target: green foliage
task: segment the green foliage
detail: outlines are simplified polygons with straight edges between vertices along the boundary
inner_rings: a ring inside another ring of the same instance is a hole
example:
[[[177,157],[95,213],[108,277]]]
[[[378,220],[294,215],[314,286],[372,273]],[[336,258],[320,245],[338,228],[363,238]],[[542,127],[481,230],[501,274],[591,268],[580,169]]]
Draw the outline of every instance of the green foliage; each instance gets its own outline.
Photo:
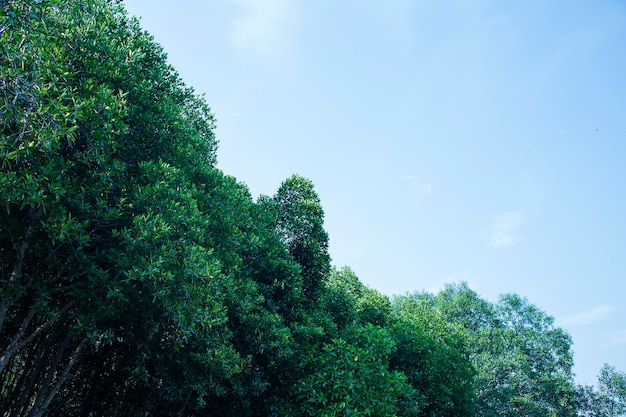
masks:
[[[355,273],[349,267],[345,267],[340,270],[333,268],[325,283],[325,289],[323,297],[321,301],[323,308],[331,317],[333,322],[337,326],[338,330],[342,330],[348,326],[353,325],[357,323],[359,314],[357,310],[357,306],[366,288],[359,280]]]
[[[371,324],[384,327],[387,323],[391,312],[391,304],[387,297],[370,288],[366,287],[349,267],[345,267],[339,270],[333,269],[324,284],[324,291],[321,301],[324,311],[329,313],[333,321],[340,330],[349,325],[358,324],[362,325]]]
[[[394,368],[403,371],[420,396],[420,416],[473,416],[474,402],[474,371],[468,359],[469,351],[464,335],[456,326],[449,324],[426,302],[418,296],[403,296],[393,299],[393,321],[391,327],[391,333],[397,345],[397,350],[392,356],[391,362]]]
[[[609,416],[616,416],[626,414],[626,373],[617,371],[615,368],[605,364],[601,370],[598,379],[598,389],[600,406],[603,414]]]
[[[276,214],[276,228],[294,260],[301,268],[304,296],[311,301],[315,301],[320,295],[321,283],[330,271],[330,257],[328,253],[328,236],[323,227],[324,213],[318,196],[311,181],[297,175],[293,175],[282,183],[272,200],[267,200],[269,210],[274,210]]]
[[[616,417],[626,415],[626,373],[620,372],[606,363],[602,368],[598,377],[598,381],[596,387],[586,386],[578,386],[578,407],[580,416],[589,417]]]
[[[403,373],[389,369],[389,355],[395,348],[394,343],[385,330],[372,325],[355,328],[352,332],[345,334],[346,338],[336,338],[323,345],[320,351],[308,353],[306,366],[311,370],[293,386],[292,400],[281,409],[276,410],[278,415],[293,416],[406,416],[415,415],[418,411],[417,397],[414,389],[407,382]]]
[[[496,305],[482,299],[465,284],[449,286],[435,297],[430,297],[429,301],[449,322],[459,324],[465,330],[469,343],[471,361],[476,369],[476,413],[482,416],[573,416],[576,412],[572,368],[571,337],[561,329],[554,326],[553,319],[518,295],[504,295]]]
[[[0,289],[0,374],[0,409],[3,415],[39,415],[48,411],[86,413],[107,409],[110,415],[133,415],[155,406],[162,399],[179,399],[190,386],[199,402],[207,390],[220,392],[205,376],[213,365],[223,380],[239,372],[247,362],[228,343],[226,297],[215,297],[213,291],[226,281],[221,262],[214,257],[204,229],[208,226],[196,208],[190,179],[213,169],[215,146],[212,118],[205,103],[182,84],[158,45],[117,5],[101,1],[12,1],[2,2],[0,87],[2,91],[0,158],[0,243],[2,247]]]
[[[215,168],[217,142],[214,136],[214,119],[206,102],[185,85],[167,61],[163,49],[128,16],[119,1],[95,0],[0,0],[0,414],[10,416],[249,416],[442,416],[575,415],[574,403],[580,415],[616,415],[625,411],[625,375],[604,367],[598,389],[571,385],[571,340],[547,315],[516,295],[505,296],[496,305],[481,299],[465,286],[449,287],[439,295],[417,294],[392,300],[362,284],[351,269],[331,270],[322,205],[311,181],[295,175],[282,182],[275,195],[253,201],[246,187]]]

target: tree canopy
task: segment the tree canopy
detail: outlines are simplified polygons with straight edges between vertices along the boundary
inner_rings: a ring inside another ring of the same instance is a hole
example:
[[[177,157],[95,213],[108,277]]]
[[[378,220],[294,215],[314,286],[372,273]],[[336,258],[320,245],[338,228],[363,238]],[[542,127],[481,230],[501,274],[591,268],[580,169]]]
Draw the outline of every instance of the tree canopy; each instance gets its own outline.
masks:
[[[275,195],[253,199],[245,185],[216,168],[217,143],[214,117],[205,99],[187,86],[169,64],[161,47],[127,14],[120,1],[92,0],[0,0],[0,414],[7,416],[270,416],[616,416],[626,411],[625,375],[608,366],[602,369],[597,387],[579,387],[573,384],[571,339],[549,316],[518,295],[504,295],[498,303],[488,303],[463,284],[448,287],[439,294],[411,294],[391,299],[364,285],[350,268],[332,267],[323,208],[312,181],[294,174],[278,186]]]

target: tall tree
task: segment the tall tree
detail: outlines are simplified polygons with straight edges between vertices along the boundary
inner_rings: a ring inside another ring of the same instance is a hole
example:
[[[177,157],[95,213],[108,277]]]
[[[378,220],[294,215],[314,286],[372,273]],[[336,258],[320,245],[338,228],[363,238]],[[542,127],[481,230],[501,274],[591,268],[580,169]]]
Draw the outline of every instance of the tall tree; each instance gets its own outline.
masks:
[[[320,291],[323,279],[330,273],[330,257],[328,251],[328,236],[323,226],[324,214],[320,200],[311,181],[297,175],[293,175],[282,183],[272,200],[263,200],[268,203],[268,208],[275,211],[276,219],[276,228],[283,241],[287,245],[289,252],[297,264],[301,267],[304,295],[310,301],[316,300],[320,295]]]

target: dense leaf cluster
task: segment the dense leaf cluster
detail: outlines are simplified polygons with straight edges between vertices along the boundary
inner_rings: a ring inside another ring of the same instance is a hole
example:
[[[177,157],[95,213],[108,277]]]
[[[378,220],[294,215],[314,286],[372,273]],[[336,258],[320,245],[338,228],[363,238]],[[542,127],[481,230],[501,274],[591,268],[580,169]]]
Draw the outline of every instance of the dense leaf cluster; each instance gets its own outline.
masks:
[[[351,270],[331,268],[321,203],[310,180],[295,175],[282,182],[275,195],[253,200],[245,186],[215,168],[217,142],[214,136],[214,119],[205,101],[181,81],[158,44],[113,0],[5,0],[0,5],[0,413],[5,416],[341,416],[527,416],[614,415],[624,412],[625,376],[610,368],[604,368],[599,389],[572,385],[570,339],[544,313],[517,296],[506,296],[495,306],[483,300],[466,287],[450,287],[438,295],[418,294],[390,299],[363,285]]]

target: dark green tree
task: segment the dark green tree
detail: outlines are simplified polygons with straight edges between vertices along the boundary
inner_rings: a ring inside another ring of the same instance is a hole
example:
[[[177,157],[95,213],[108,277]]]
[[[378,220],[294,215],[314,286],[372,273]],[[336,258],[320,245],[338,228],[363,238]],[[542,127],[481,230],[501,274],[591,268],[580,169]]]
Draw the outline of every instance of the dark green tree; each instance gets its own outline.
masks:
[[[203,402],[241,384],[237,378],[252,361],[233,346],[229,312],[250,304],[248,311],[258,310],[256,287],[235,279],[236,258],[231,249],[221,250],[215,239],[222,238],[229,212],[238,210],[236,198],[232,204],[207,204],[207,197],[227,183],[214,169],[216,142],[212,132],[214,122],[205,103],[181,82],[158,45],[115,3],[94,0],[62,1],[8,1],[2,3],[0,74],[2,98],[0,157],[1,226],[0,337],[0,410],[3,415],[167,415],[202,408]],[[222,208],[219,226],[208,222],[211,207]]]
[[[333,269],[324,283],[323,294],[320,303],[322,310],[330,314],[332,322],[336,325],[338,331],[352,325],[363,325],[372,324],[382,327],[387,327],[391,313],[391,304],[388,298],[375,290],[368,287],[362,283],[354,272],[348,266],[340,269]]]
[[[365,326],[354,327],[344,333],[343,338],[334,338],[323,345],[319,350],[304,353],[307,371],[291,388],[289,401],[275,403],[274,415],[295,416],[418,416],[419,407],[418,396],[414,388],[408,383],[405,375],[401,372],[390,368],[390,355],[395,349],[395,343],[386,330],[370,324]]]
[[[433,307],[418,296],[406,295],[392,299],[393,319],[390,326],[392,338],[396,344],[396,349],[390,360],[393,369],[401,370],[406,376],[419,395],[420,405],[420,416],[472,416],[474,411],[474,369],[469,360],[470,349],[466,343],[465,335],[456,325],[448,323]]]
[[[276,219],[276,228],[294,260],[301,268],[304,296],[311,302],[316,301],[319,296],[323,280],[330,272],[330,257],[328,253],[328,235],[323,226],[324,214],[319,197],[315,191],[311,181],[297,175],[293,175],[283,182],[272,199],[264,199],[267,209],[275,211]]]

